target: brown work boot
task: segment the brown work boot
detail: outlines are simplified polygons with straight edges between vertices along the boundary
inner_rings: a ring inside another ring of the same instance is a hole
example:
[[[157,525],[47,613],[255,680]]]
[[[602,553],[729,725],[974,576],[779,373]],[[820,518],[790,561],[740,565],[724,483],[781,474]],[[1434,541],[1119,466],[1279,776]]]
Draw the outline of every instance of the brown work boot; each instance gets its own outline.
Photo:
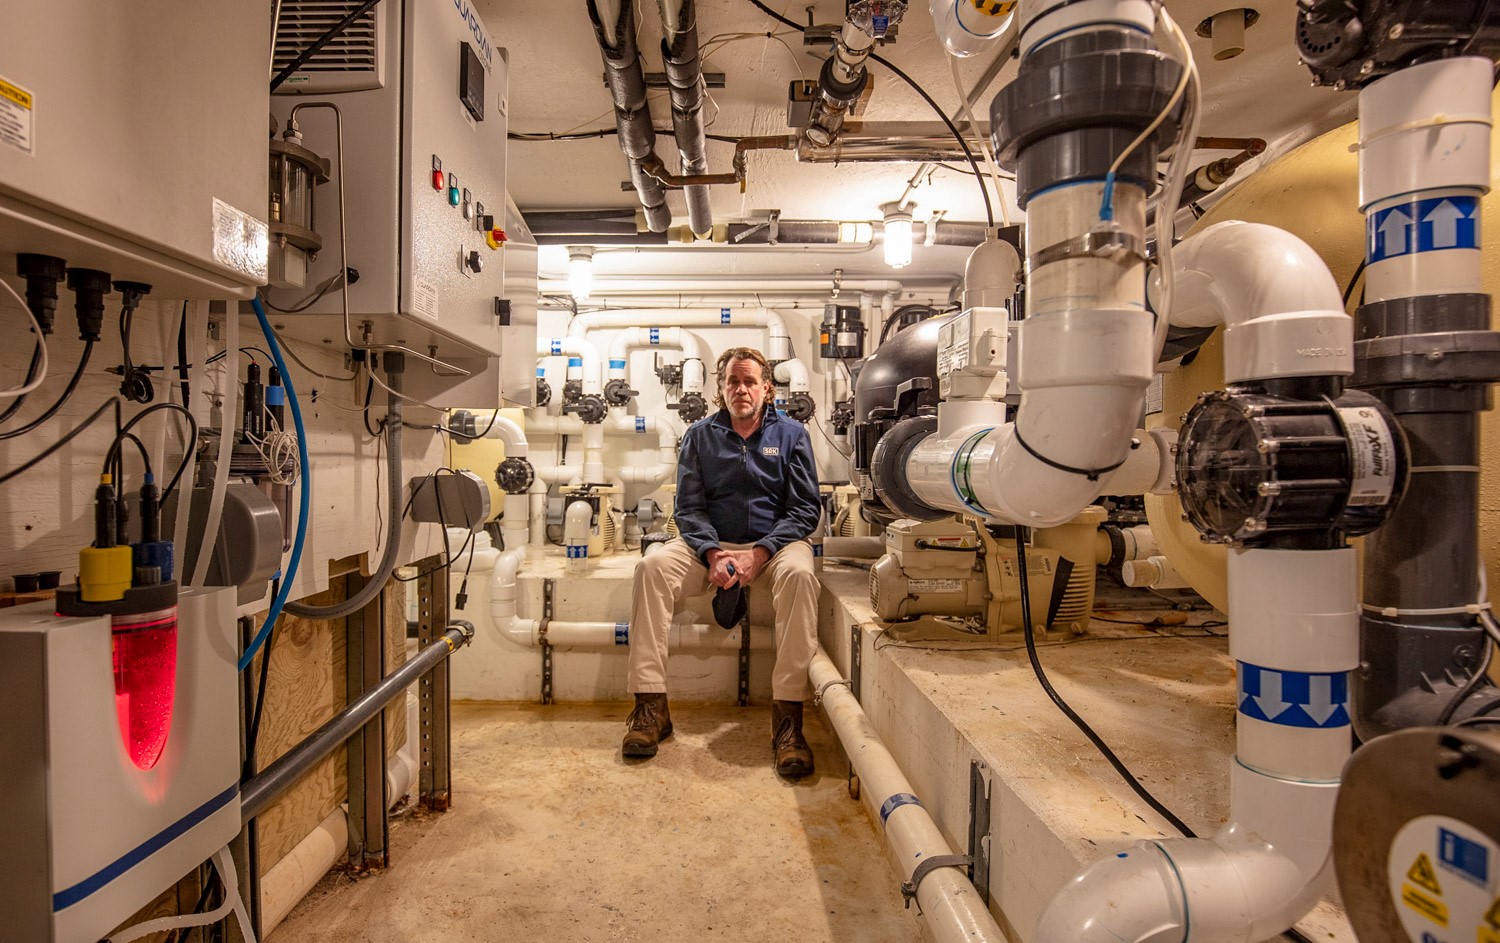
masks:
[[[645,758],[657,755],[659,741],[672,736],[673,729],[668,708],[667,694],[663,693],[637,693],[635,707],[627,719],[627,731],[622,744],[622,756]]]
[[[772,714],[773,736],[772,743],[776,773],[788,779],[799,779],[810,775],[814,769],[813,754],[802,733],[803,705],[801,701],[774,700]]]

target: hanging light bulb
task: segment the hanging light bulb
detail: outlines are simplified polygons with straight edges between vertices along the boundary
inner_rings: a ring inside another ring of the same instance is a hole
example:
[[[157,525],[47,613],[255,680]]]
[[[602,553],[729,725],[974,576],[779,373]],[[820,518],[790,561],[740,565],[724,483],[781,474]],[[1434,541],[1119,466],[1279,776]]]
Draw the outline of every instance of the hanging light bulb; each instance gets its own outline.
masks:
[[[902,268],[910,264],[912,260],[913,219],[910,211],[911,205],[896,201],[880,205],[880,209],[884,215],[884,254],[886,263],[894,268]]]
[[[568,250],[569,256],[569,290],[575,301],[585,301],[590,297],[593,279],[592,262],[594,248],[585,246],[570,246]]]

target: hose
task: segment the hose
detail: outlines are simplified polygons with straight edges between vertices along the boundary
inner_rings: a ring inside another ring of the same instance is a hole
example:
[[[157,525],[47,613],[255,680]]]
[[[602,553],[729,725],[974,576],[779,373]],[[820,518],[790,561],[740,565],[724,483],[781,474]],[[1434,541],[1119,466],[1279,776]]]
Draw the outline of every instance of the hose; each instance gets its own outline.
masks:
[[[252,299],[252,305],[276,366],[281,373],[296,432],[300,472],[298,485],[299,495],[299,506],[296,531],[289,561],[281,576],[280,586],[269,608],[263,625],[238,662],[238,670],[243,671],[250,665],[257,651],[266,641],[285,605],[300,565],[311,507],[311,465],[308,459],[305,427],[291,372],[287,370],[277,338],[267,318],[263,305],[258,296]]]
[[[326,606],[312,606],[300,603],[287,603],[284,611],[303,618],[329,620],[345,617],[363,608],[382,591],[398,564],[404,515],[398,496],[404,490],[402,458],[402,381],[403,355],[387,353],[384,357],[387,374],[387,416],[385,424],[388,482],[388,522],[386,543],[381,561],[361,590],[344,601]],[[303,458],[304,496],[307,488],[306,478],[310,469]],[[301,429],[299,429],[299,449],[303,449]],[[291,585],[288,578],[283,586]]]
[[[232,312],[225,320],[226,355],[224,359],[225,379],[225,390],[221,412],[219,447],[217,453],[214,481],[197,555],[188,585],[198,587],[205,586],[209,566],[219,537],[224,503],[228,485],[239,392],[238,372],[239,318]],[[191,514],[192,496],[189,489],[179,501],[180,513]]]

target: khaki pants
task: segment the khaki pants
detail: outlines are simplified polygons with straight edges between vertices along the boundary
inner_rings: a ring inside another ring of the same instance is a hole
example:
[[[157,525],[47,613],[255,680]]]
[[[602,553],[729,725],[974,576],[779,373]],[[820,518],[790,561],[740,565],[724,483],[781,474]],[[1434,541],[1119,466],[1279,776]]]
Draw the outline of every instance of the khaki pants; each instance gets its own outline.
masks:
[[[665,693],[669,629],[677,603],[712,589],[706,568],[680,537],[649,553],[636,568],[630,625],[628,691],[634,693]],[[765,565],[749,588],[753,594],[770,593],[775,613],[775,638],[776,660],[771,681],[774,699],[800,702],[807,695],[809,666],[817,647],[816,619],[819,584],[814,570],[811,546],[805,540],[788,544]],[[746,549],[749,545],[723,544],[724,549]]]

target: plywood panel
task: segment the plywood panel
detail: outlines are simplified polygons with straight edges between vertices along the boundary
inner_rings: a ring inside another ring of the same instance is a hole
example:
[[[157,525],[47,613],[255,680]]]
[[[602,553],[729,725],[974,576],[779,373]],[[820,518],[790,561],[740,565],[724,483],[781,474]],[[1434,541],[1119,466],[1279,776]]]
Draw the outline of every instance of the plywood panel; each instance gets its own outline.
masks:
[[[267,692],[257,751],[258,768],[264,768],[341,710],[345,703],[345,641],[343,620],[328,622],[284,616],[279,624],[271,655]],[[347,791],[343,751],[336,751],[313,768],[302,779],[259,817],[260,868],[264,875],[346,798]],[[331,589],[306,600],[313,605],[326,605],[346,598],[341,581]]]

